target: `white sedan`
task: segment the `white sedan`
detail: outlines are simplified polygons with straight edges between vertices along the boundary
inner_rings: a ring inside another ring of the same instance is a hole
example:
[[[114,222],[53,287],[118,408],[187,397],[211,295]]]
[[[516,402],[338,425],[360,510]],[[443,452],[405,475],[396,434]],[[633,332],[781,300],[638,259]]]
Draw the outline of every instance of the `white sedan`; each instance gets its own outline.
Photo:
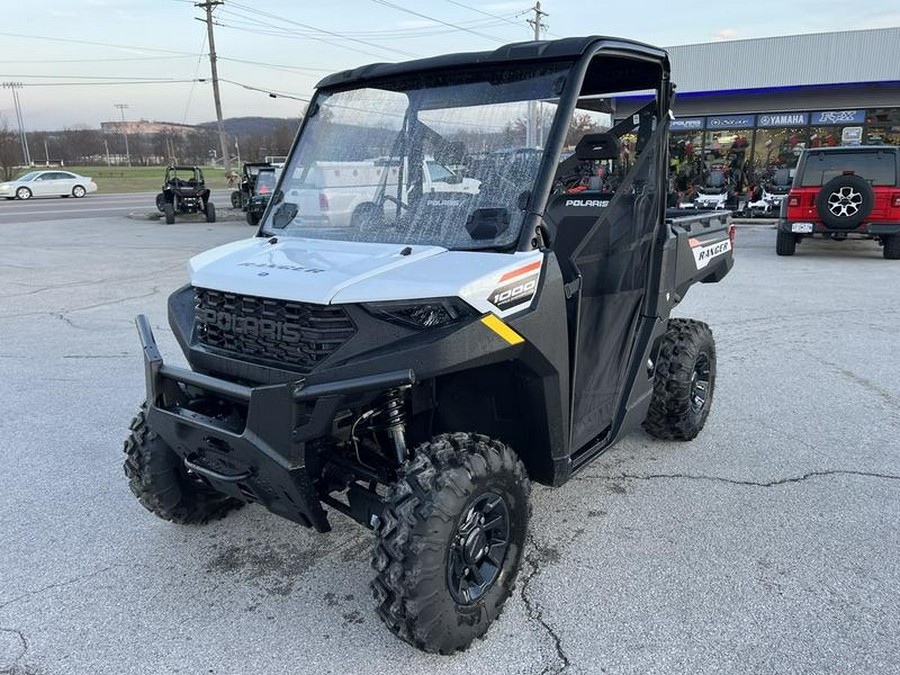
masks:
[[[97,186],[91,178],[60,170],[47,170],[43,171],[31,171],[14,180],[0,183],[0,197],[25,200],[34,197],[50,196],[55,197],[65,197],[72,196],[78,198],[84,197],[87,193],[97,191]]]

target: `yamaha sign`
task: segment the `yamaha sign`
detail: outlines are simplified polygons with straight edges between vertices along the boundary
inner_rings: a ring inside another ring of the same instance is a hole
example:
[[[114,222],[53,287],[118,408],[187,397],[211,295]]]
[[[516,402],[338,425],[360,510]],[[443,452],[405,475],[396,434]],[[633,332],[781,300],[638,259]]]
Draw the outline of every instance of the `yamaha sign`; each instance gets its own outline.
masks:
[[[806,113],[790,112],[788,113],[780,113],[760,115],[758,119],[758,127],[783,127],[806,126],[809,121],[809,115]]]

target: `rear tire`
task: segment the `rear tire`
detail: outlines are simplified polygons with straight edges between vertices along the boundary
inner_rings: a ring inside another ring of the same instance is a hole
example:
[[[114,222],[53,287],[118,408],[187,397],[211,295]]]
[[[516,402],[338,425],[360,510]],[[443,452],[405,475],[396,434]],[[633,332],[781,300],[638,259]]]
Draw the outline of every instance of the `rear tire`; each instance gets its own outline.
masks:
[[[72,196],[76,198],[81,198],[85,197],[86,193],[86,189],[80,185],[75,185],[72,190]]]
[[[165,196],[162,192],[157,194],[155,199],[156,207],[160,212],[164,213],[165,209]]]
[[[795,234],[778,230],[776,237],[776,254],[780,256],[791,256],[795,253],[797,241],[797,237]]]
[[[205,212],[206,222],[210,223],[214,223],[216,220],[216,213],[214,204],[211,202],[207,202],[204,210]]]
[[[237,209],[241,208],[242,201],[241,198],[241,193],[238,191],[233,191],[230,196],[232,208]]]
[[[511,449],[500,442],[476,433],[443,434],[416,448],[413,459],[404,464],[386,502],[377,530],[377,542],[371,563],[377,574],[372,585],[380,617],[394,634],[419,649],[444,654],[466,649],[474,639],[484,635],[511,593],[523,553],[528,526],[530,485],[524,466]]]
[[[707,324],[689,319],[669,319],[665,336],[658,356],[654,379],[654,387],[650,407],[643,425],[646,431],[654,437],[667,440],[690,440],[696,437],[703,428],[711,407],[715,385],[716,363],[715,345],[712,333]]]
[[[164,211],[165,219],[166,224],[175,224],[175,214],[174,205],[170,203],[165,203],[163,211]]]
[[[886,235],[882,237],[883,249],[883,258],[890,260],[896,260],[900,259],[900,234],[894,234],[892,235]]]
[[[145,508],[162,519],[181,524],[201,524],[220,519],[232,511],[241,507],[244,503],[215,491],[199,482],[188,474],[180,458],[146,423],[146,402],[130,424],[131,432],[125,442],[124,449],[125,456],[124,469],[131,490]]]

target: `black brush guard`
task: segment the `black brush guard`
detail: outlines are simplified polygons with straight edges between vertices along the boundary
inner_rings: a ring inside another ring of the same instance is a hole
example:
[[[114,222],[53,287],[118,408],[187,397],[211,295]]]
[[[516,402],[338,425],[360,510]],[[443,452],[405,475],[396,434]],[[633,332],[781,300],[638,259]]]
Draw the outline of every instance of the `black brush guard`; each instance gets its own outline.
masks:
[[[147,318],[139,314],[136,324],[143,351],[146,377],[148,425],[184,462],[186,468],[203,479],[218,492],[243,500],[259,502],[272,512],[322,532],[329,531],[330,527],[309,467],[308,445],[310,441],[330,435],[336,412],[347,408],[347,397],[364,392],[376,392],[416,382],[413,371],[405,370],[332,382],[307,385],[305,380],[257,387],[248,387],[193,371],[164,364]],[[204,413],[221,402],[227,408],[246,410],[245,416],[211,415]],[[188,402],[183,385],[200,392],[200,396]]]

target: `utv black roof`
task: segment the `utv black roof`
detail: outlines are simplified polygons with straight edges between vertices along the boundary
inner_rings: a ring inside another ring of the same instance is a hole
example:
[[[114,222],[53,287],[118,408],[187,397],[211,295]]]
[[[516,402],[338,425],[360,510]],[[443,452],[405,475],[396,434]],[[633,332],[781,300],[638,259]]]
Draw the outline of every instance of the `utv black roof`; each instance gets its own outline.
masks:
[[[339,72],[325,77],[316,85],[321,89],[334,89],[353,88],[365,83],[432,71],[511,64],[575,60],[584,54],[602,50],[621,53],[634,57],[644,58],[661,65],[667,74],[670,70],[668,56],[663,49],[643,43],[620,38],[599,36],[565,38],[552,41],[531,41],[505,45],[493,51],[458,53],[397,63],[375,63]]]

